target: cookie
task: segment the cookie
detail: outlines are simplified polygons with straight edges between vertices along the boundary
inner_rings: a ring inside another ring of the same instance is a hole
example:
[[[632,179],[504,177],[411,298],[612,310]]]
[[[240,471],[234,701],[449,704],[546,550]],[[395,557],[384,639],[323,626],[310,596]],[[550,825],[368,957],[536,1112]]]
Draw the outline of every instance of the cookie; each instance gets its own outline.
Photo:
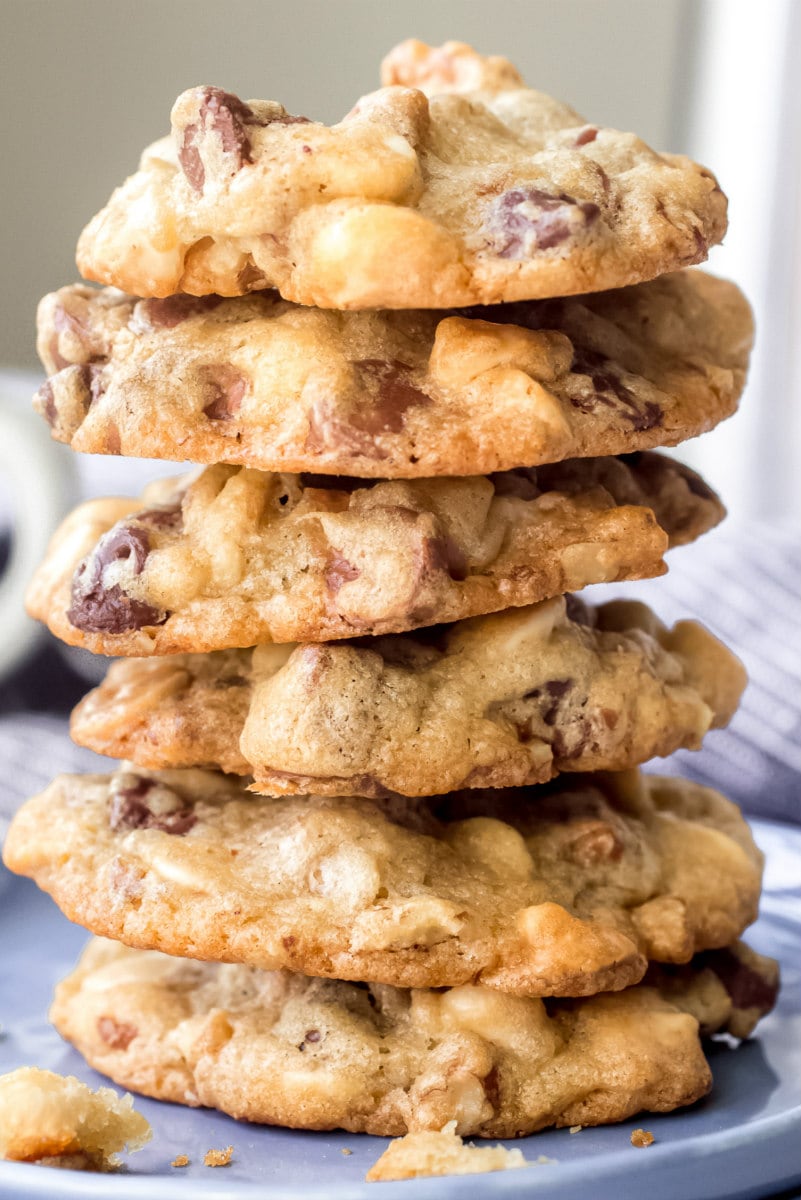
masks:
[[[570,107],[527,87],[510,64],[485,59],[457,42],[435,50],[413,42],[395,48],[385,64],[386,87],[360,99],[343,120],[332,128],[289,113],[276,101],[244,101],[216,87],[200,86],[181,93],[171,111],[171,134],[145,149],[138,171],[123,184],[80,236],[77,265],[84,276],[147,298],[180,293],[235,296],[272,286],[294,302],[326,308],[436,308],[552,296],[621,287],[703,260],[726,231],[726,200],[711,172],[683,156],[658,154],[633,134],[590,125]]]
[[[113,775],[62,776],[15,814],[4,845],[4,861],[13,871],[33,877],[69,918],[99,934],[136,946],[188,957],[413,987],[451,986],[473,981],[515,995],[583,995],[626,987],[642,978],[648,959],[685,963],[699,950],[728,946],[757,915],[762,858],[738,809],[717,793],[683,780],[630,774],[563,777],[548,787],[455,795],[426,801],[255,797],[236,778],[195,770],[152,773],[125,766]]]
[[[72,720],[73,739],[93,750],[152,768],[206,766],[254,777],[255,791],[276,795],[312,792],[319,795],[426,796],[463,788],[506,787],[545,782],[561,771],[621,770],[682,748],[698,748],[708,728],[728,723],[747,680],[740,662],[699,623],[685,621],[668,630],[643,603],[619,602],[591,608],[574,599],[559,598],[421,633],[330,644],[264,645],[253,650],[172,656],[166,660],[130,659],[113,664],[105,682],[78,705]]]
[[[108,1170],[119,1165],[118,1152],[139,1150],[152,1138],[152,1130],[146,1119],[134,1109],[131,1095],[120,1097],[111,1089],[103,1087],[94,1092],[74,1076],[62,1076],[53,1072],[32,1067],[23,1067],[0,1077],[0,1159],[75,1169]],[[53,1194],[60,1190],[54,1185]]]
[[[595,1125],[624,1119],[641,1110],[663,1111],[692,1102],[707,1091],[712,1081],[699,1043],[699,1016],[705,1034],[729,1029],[738,1012],[715,965],[718,957],[735,957],[735,951],[716,951],[684,968],[684,983],[660,987],[661,970],[652,970],[650,985],[570,1002],[508,996],[472,983],[441,992],[309,978],[292,973],[192,961],[93,939],[73,972],[58,986],[50,1015],[57,1029],[94,1067],[125,1087],[177,1103],[218,1108],[239,1119],[304,1128],[338,1128],[392,1137],[413,1130],[438,1130],[453,1120],[461,1136],[512,1137],[552,1125]],[[753,955],[753,968],[741,968],[764,994],[762,1012],[771,1008],[776,992],[776,963]]]
[[[690,270],[618,292],[454,312],[332,312],[294,306],[270,291],[234,300],[180,296],[144,301],[75,284],[46,297],[40,304],[38,349],[50,378],[34,400],[56,437],[81,451],[240,465],[264,470],[325,472],[375,478],[475,475],[575,457],[592,457],[674,444],[707,430],[732,413],[743,386],[752,336],[752,317],[736,285]]]
[[[352,479],[274,475],[224,466],[209,468],[193,479],[157,482],[137,500],[93,500],[81,506],[62,524],[28,590],[28,609],[64,641],[107,654],[144,655],[243,647],[259,642],[313,641],[396,632],[527,603],[597,582],[661,575],[665,547],[693,540],[723,517],[722,504],[695,474],[669,459],[647,453],[625,459],[580,460],[496,476],[369,484]]]

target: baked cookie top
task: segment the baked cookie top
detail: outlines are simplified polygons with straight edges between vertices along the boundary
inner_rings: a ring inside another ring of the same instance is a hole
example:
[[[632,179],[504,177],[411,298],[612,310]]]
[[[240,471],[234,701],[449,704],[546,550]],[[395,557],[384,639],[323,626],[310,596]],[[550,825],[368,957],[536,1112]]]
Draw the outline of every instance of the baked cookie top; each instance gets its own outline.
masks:
[[[155,483],[138,500],[100,499],[83,504],[61,525],[28,589],[28,610],[63,640],[106,654],[146,655],[240,647],[271,641],[315,641],[394,632],[529,603],[595,583],[660,575],[666,546],[690,542],[721,519],[724,507],[698,476],[672,459],[645,452],[624,458],[585,459],[484,477],[372,482],[343,477],[293,476],[219,465],[192,477]]]
[[[413,41],[397,47],[384,63],[385,88],[362,98],[339,124],[330,127],[288,114],[278,102],[241,99],[216,87],[200,86],[184,92],[173,105],[171,135],[146,148],[138,169],[80,235],[77,260],[82,275],[144,297],[163,297],[179,292],[235,296],[271,286],[298,303],[325,308],[434,308],[544,297],[621,287],[703,260],[726,230],[726,200],[711,172],[682,156],[658,154],[633,134],[593,126],[566,105],[526,87],[510,63],[484,58],[458,42],[435,50]]]
[[[265,645],[252,649],[115,662],[102,686],[89,693],[72,715],[72,736],[80,745],[151,768],[207,766],[254,777],[253,790],[274,795],[308,793],[336,796],[427,796],[465,788],[504,787],[543,783],[562,771],[623,770],[682,747],[698,748],[709,728],[729,722],[747,680],[740,662],[700,624],[684,620],[669,631],[643,603],[619,602],[591,608],[572,598],[559,598],[424,632],[332,644]]]
[[[4,847],[4,861],[13,871],[33,877],[72,921],[132,946],[218,962],[239,962],[268,969],[287,968],[312,975],[416,987],[449,986],[476,981],[516,995],[588,995],[637,983],[650,959],[685,962],[698,950],[728,946],[756,916],[763,860],[738,809],[717,793],[683,780],[632,774],[563,777],[547,787],[380,803],[363,798],[329,800],[315,796],[270,799],[253,796],[237,778],[197,770],[152,772],[125,766],[112,775],[62,776],[15,814]]]
[[[118,1151],[138,1151],[152,1138],[152,1130],[146,1119],[133,1108],[131,1095],[120,1096],[110,1088],[102,1087],[94,1092],[77,1078],[33,1067],[22,1067],[0,1077],[0,1159],[82,1170],[109,1170],[119,1165]]]
[[[776,990],[776,964],[741,947],[712,952],[661,987],[662,970],[653,972],[649,985],[578,1001],[558,1002],[505,995],[473,983],[441,992],[311,978],[293,973],[179,959],[93,938],[73,972],[58,986],[50,1015],[57,1029],[93,1066],[122,1085],[166,1101],[219,1108],[240,1119],[308,1128],[338,1128],[392,1137],[413,1130],[438,1130],[452,1120],[463,1136],[512,1137],[550,1125],[596,1124],[623,1119],[644,1108],[664,1111],[702,1096],[712,1082],[698,1042],[699,1018],[705,1034],[742,1026],[730,968],[761,997],[761,1010],[747,1013],[751,1028],[772,1003]],[[607,1064],[617,1063],[611,1080]]]
[[[322,472],[384,478],[479,474],[564,459],[626,452],[676,443],[709,429],[733,412],[744,382],[753,331],[750,309],[735,284],[689,270],[618,292],[451,312],[334,312],[296,306],[269,291],[234,300],[181,295],[146,301],[78,284],[44,297],[38,312],[38,350],[50,378],[34,400],[56,437],[78,450],[209,463],[225,462],[269,470]]]

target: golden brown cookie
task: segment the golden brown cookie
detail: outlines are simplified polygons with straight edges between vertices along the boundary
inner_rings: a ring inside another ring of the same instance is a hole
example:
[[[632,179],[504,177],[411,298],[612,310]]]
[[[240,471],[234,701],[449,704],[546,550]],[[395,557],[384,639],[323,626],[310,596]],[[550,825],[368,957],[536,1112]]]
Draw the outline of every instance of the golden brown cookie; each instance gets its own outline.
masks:
[[[756,916],[763,860],[738,809],[716,792],[682,780],[629,774],[561,777],[555,784],[535,789],[464,793],[424,801],[255,797],[235,778],[194,770],[153,773],[125,766],[114,775],[62,776],[14,815],[3,857],[10,869],[33,877],[73,921],[132,946],[196,958],[413,987],[451,986],[474,981],[516,995],[583,995],[626,987],[642,978],[648,959],[686,963],[696,951],[729,945]]]
[[[376,478],[473,475],[578,457],[622,453],[676,443],[707,430],[732,413],[743,386],[752,336],[752,317],[736,285],[690,270],[616,292],[445,313],[435,311],[342,313],[294,306],[270,291],[234,300],[180,296],[145,301],[76,284],[44,298],[39,308],[39,353],[51,377],[34,401],[57,437],[81,451],[251,466],[263,470],[326,472]]]
[[[72,719],[72,738],[96,751],[150,768],[205,766],[254,777],[253,790],[274,795],[312,792],[319,795],[426,796],[462,788],[505,787],[545,782],[561,771],[622,770],[681,748],[698,748],[710,727],[725,725],[733,714],[747,678],[739,661],[700,624],[684,620],[669,631],[643,603],[620,602],[594,607],[561,597],[421,633],[330,644],[266,645],[246,650],[119,661],[112,666],[104,683],[78,704]]]
[[[59,1031],[97,1069],[124,1086],[170,1102],[219,1108],[239,1119],[313,1129],[338,1128],[393,1137],[408,1131],[437,1130],[453,1120],[461,1136],[511,1137],[553,1125],[595,1125],[624,1119],[641,1110],[665,1111],[703,1096],[712,1081],[699,1042],[699,1020],[704,1034],[731,1029],[738,1013],[726,986],[728,960],[737,960],[738,948],[712,952],[682,969],[681,981],[653,967],[648,985],[578,1001],[553,1001],[504,995],[478,984],[438,992],[309,978],[297,974],[182,959],[95,939],[86,948],[76,969],[58,986],[50,1016]],[[744,949],[754,962],[748,973],[750,990],[762,992],[760,1015],[771,1008],[776,992],[776,964]]]
[[[435,308],[551,296],[619,287],[701,261],[726,230],[726,200],[711,172],[682,156],[658,154],[633,134],[590,125],[570,107],[526,87],[511,64],[483,57],[457,42],[436,50],[411,41],[395,48],[384,65],[385,88],[360,99],[343,121],[331,128],[288,113],[278,102],[241,99],[216,87],[198,86],[179,95],[171,113],[172,133],[144,151],[138,172],[129,178],[85,229],[78,246],[78,267],[84,276],[142,296],[164,297],[175,293],[238,295],[271,286],[298,303],[327,308]]]
[[[157,482],[137,500],[93,500],[77,508],[58,530],[28,592],[29,611],[66,642],[108,654],[144,655],[243,647],[269,641],[333,640],[360,634],[384,634],[520,605],[595,583],[662,574],[664,548],[692,540],[722,518],[723,506],[696,475],[668,458],[648,453],[626,457],[579,460],[496,476],[387,482],[274,475],[220,465],[193,478]]]

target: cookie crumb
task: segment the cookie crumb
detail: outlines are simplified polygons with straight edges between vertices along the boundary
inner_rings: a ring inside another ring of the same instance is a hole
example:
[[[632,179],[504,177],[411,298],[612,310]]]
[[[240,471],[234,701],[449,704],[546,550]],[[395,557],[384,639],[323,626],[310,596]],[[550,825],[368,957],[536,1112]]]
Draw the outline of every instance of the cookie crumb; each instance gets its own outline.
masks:
[[[351,1156],[353,1152],[352,1150],[346,1147],[347,1148],[342,1148],[340,1152],[344,1156]]]
[[[479,1148],[471,1144],[466,1144],[456,1133],[456,1121],[451,1121],[440,1131],[423,1131],[411,1133],[392,1142],[366,1175],[367,1182],[397,1180],[433,1176],[481,1173],[535,1165],[525,1159],[519,1149],[508,1150],[500,1145]],[[551,1161],[540,1155],[539,1161]]]
[[[171,1166],[175,1168],[180,1168],[188,1166],[190,1161],[187,1155],[183,1154],[179,1154],[171,1163]]]
[[[582,1130],[583,1126],[579,1124],[569,1127],[569,1132],[572,1136],[572,1134],[576,1134]]]
[[[655,1140],[654,1135],[649,1131],[640,1128],[633,1131],[630,1139],[633,1146],[639,1148],[644,1148],[653,1144]]]
[[[204,1165],[208,1167],[223,1167],[230,1164],[233,1152],[233,1146],[229,1145],[226,1149],[222,1150],[209,1149],[204,1156]]]
[[[152,1138],[152,1130],[146,1119],[133,1108],[133,1098],[128,1094],[120,1096],[112,1089],[103,1086],[94,1092],[77,1078],[31,1067],[23,1067],[0,1077],[0,1158],[12,1161],[33,1162],[70,1169],[109,1171],[119,1166],[118,1151],[137,1151]]]

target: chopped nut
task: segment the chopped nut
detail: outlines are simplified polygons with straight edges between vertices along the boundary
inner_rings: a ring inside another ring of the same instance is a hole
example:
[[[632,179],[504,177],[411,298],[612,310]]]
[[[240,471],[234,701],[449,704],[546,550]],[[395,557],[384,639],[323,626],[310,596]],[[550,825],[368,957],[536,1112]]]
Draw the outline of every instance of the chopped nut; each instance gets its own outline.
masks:
[[[581,1131],[583,1126],[579,1124],[578,1125],[574,1125],[569,1128],[569,1134],[575,1134]]]
[[[341,1154],[344,1156],[351,1156],[353,1152],[348,1148],[346,1147],[341,1149]]]
[[[633,1131],[631,1135],[631,1144],[638,1148],[644,1148],[653,1144],[655,1139],[652,1133],[640,1128]]]
[[[233,1146],[229,1146],[224,1150],[209,1149],[204,1156],[204,1165],[208,1167],[223,1167],[230,1164],[233,1152]]]

